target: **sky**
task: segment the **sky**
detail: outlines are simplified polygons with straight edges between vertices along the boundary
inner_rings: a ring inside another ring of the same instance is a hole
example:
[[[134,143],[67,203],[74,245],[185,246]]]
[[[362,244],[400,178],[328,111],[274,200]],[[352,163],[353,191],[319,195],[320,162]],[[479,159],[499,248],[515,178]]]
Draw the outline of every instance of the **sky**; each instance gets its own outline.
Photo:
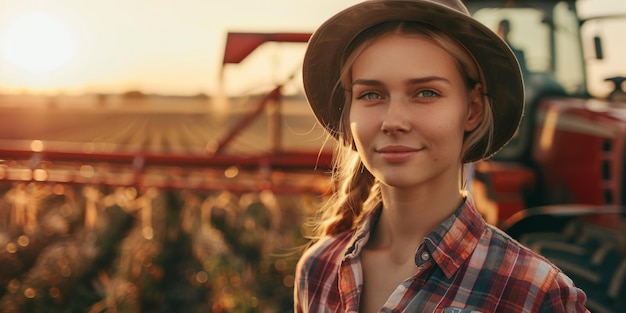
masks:
[[[228,31],[259,32],[311,32],[328,17],[346,7],[361,1],[350,0],[132,0],[0,0],[0,93],[38,93],[51,94],[118,93],[130,90],[175,95],[214,94],[220,92],[236,94],[254,91],[285,80],[289,73],[299,67],[305,44],[266,44],[241,64],[227,66],[222,70],[223,49]],[[589,15],[620,12],[626,13],[626,0],[580,0],[580,13]],[[626,62],[606,66],[621,69],[621,74],[626,74]],[[622,51],[626,52],[626,42],[619,39]]]

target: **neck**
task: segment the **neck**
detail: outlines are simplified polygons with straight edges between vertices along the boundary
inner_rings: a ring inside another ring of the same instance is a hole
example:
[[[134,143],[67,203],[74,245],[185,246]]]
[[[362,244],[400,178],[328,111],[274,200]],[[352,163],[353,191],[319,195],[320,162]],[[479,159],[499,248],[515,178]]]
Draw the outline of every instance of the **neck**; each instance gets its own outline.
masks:
[[[422,186],[409,189],[401,189],[388,186],[381,186],[383,209],[381,216],[369,244],[372,247],[393,249],[410,246],[416,248],[430,232],[457,210],[463,199],[456,182],[450,183]]]

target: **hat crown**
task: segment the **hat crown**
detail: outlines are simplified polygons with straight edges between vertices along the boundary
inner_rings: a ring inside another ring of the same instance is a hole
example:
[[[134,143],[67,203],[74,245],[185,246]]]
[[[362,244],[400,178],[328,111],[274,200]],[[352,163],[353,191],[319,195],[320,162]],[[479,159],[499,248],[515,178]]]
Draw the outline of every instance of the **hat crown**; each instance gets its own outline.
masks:
[[[470,14],[469,10],[467,8],[463,3],[461,0],[427,0],[427,1],[441,5],[445,6],[458,12],[469,16]]]

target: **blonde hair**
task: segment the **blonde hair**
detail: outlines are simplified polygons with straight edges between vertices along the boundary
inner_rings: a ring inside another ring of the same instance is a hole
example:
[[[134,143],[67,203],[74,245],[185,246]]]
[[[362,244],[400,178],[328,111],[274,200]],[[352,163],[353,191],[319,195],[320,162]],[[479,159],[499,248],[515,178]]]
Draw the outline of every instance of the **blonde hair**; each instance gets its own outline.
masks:
[[[366,169],[353,145],[353,140],[349,125],[349,114],[351,99],[349,87],[351,83],[351,68],[357,57],[376,40],[388,34],[396,34],[406,36],[418,36],[430,40],[448,52],[456,61],[459,71],[465,78],[468,92],[480,83],[485,90],[481,71],[474,58],[463,45],[443,32],[428,25],[416,22],[388,22],[373,27],[362,32],[351,43],[345,53],[342,63],[340,79],[336,84],[336,99],[332,101],[342,107],[341,120],[338,132],[338,142],[333,161],[332,182],[336,189],[322,206],[313,233],[313,239],[336,234],[354,229],[359,222],[381,202],[380,184],[370,172]],[[493,120],[491,108],[488,97],[483,93],[483,103],[482,122],[472,131],[465,134],[461,151],[462,163],[466,163],[469,152],[481,148],[483,157],[487,156],[493,133]],[[482,138],[487,138],[487,146],[480,144]]]

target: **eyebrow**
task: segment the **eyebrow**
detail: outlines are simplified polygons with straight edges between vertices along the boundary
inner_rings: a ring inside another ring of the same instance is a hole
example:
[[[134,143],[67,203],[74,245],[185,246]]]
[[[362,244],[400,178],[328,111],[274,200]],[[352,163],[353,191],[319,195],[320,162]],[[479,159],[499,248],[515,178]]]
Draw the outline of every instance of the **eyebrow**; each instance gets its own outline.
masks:
[[[413,78],[406,81],[406,85],[418,84],[427,82],[440,81],[451,85],[451,82],[447,79],[443,77],[437,76],[425,76],[427,77]],[[372,79],[357,79],[352,82],[352,86],[357,85],[375,86],[384,85],[380,81]]]

